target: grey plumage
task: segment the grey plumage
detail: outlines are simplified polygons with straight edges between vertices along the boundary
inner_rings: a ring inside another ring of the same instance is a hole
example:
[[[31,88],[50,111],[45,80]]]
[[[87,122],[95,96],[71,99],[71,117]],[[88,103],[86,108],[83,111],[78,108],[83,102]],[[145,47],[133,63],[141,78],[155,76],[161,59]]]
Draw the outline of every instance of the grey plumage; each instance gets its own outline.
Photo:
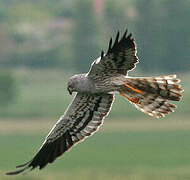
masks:
[[[168,102],[169,100],[178,101],[182,98],[181,92],[183,91],[178,83],[179,83],[179,79],[177,79],[175,75],[155,77],[144,77],[134,78],[128,76],[128,71],[133,70],[138,62],[136,54],[136,46],[131,34],[127,35],[127,30],[119,41],[119,32],[117,33],[115,41],[112,46],[112,37],[110,40],[108,50],[106,54],[102,50],[100,57],[95,60],[92,64],[89,72],[85,74],[79,74],[71,77],[68,82],[67,89],[71,95],[73,91],[77,93],[72,102],[64,114],[58,121],[47,136],[44,142],[39,150],[32,160],[17,167],[22,169],[12,172],[6,174],[11,175],[18,174],[28,169],[33,169],[37,167],[41,169],[49,163],[51,163],[74,145],[96,132],[102,123],[104,118],[108,115],[115,97],[112,93],[118,92],[123,96],[139,110],[151,116],[159,118],[164,116],[170,112],[172,112],[175,105]]]

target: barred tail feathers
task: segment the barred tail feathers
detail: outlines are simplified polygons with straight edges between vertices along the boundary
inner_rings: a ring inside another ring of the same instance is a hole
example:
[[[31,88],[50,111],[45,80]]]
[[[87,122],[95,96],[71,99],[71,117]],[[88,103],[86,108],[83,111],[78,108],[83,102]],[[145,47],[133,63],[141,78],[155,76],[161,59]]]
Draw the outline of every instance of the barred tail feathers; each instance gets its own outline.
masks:
[[[182,97],[181,93],[184,91],[178,83],[181,81],[177,79],[176,75],[167,75],[169,76],[148,77],[144,77],[136,78],[128,77],[124,80],[124,84],[120,85],[121,89],[120,87],[119,93],[127,99],[138,109],[143,112],[151,116],[158,118],[163,117],[167,114],[174,111],[173,108],[176,108],[176,106],[170,103],[169,104],[169,100],[174,101],[179,101]]]

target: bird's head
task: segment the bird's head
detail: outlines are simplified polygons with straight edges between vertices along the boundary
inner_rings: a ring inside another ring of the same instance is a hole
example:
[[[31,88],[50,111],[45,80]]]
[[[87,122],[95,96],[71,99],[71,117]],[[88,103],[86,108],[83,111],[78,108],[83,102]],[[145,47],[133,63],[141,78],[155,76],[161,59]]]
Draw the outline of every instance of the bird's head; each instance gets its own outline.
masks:
[[[74,90],[73,89],[73,85],[71,81],[69,81],[67,85],[67,89],[70,95],[72,95],[72,93]]]
[[[72,95],[73,92],[76,92],[77,81],[77,77],[76,76],[72,76],[69,80],[67,85],[67,89],[70,95]]]

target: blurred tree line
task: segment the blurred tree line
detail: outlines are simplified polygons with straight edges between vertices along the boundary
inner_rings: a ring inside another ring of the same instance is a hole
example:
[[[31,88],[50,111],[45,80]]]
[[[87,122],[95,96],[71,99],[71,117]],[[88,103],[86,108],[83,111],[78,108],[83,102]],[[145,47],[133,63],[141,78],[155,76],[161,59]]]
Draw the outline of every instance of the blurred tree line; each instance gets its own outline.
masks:
[[[101,49],[107,50],[109,38],[115,36],[117,30],[124,31],[126,27],[132,33],[136,40],[138,48],[138,55],[141,62],[138,66],[144,71],[158,71],[165,72],[188,71],[190,66],[189,56],[190,42],[190,25],[189,21],[190,15],[190,0],[161,0],[157,1],[141,0],[128,0],[124,1],[106,0],[99,1],[93,0],[80,0],[76,1],[72,0],[42,0],[44,1],[30,0],[26,1],[22,0],[13,1],[13,0],[0,1],[0,66],[8,68],[24,66],[35,68],[45,68],[60,67],[63,69],[73,69],[84,72],[88,70],[90,62],[99,56]],[[100,8],[100,11],[96,11],[96,8]],[[95,5],[99,2],[99,6]]]
[[[7,105],[12,102],[15,98],[16,94],[16,91],[15,80],[13,76],[9,71],[1,70],[0,73],[0,108],[2,108],[2,107]]]

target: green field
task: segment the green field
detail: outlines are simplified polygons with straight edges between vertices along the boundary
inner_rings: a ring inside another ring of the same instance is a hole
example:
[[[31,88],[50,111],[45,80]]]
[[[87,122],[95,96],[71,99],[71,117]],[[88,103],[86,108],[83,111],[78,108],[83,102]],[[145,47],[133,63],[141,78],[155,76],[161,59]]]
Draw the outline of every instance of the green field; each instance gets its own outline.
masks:
[[[50,165],[42,171],[35,170],[24,175],[20,175],[13,178],[7,177],[3,174],[7,171],[13,170],[15,166],[28,160],[32,157],[37,150],[47,132],[28,133],[16,132],[14,133],[8,131],[0,135],[1,149],[0,147],[1,161],[0,165],[1,173],[1,179],[56,179],[62,177],[62,179],[115,179],[143,180],[156,179],[177,179],[190,179],[190,158],[189,154],[190,150],[190,145],[189,141],[190,137],[190,129],[185,126],[190,123],[183,119],[181,127],[173,126],[179,123],[179,121],[170,122],[172,127],[168,130],[164,129],[164,120],[157,123],[146,123],[144,119],[144,128],[141,121],[137,119],[135,123],[129,122],[131,128],[127,128],[127,122],[118,122],[124,128],[120,131],[118,126],[113,131],[111,130],[113,126],[112,122],[106,122],[99,132],[73,148],[69,153],[65,153],[61,158],[57,159],[55,163]],[[138,121],[142,126],[138,128]],[[147,124],[151,124],[151,127],[146,127]]]
[[[68,105],[72,98],[65,90],[67,79],[71,74],[59,71],[45,70],[42,72],[38,70],[33,71],[31,70],[20,69],[13,72],[17,81],[18,95],[14,102],[9,106],[0,108],[0,140],[1,144],[0,151],[0,180],[7,180],[11,179],[22,180],[52,180],[56,179],[73,180],[77,179],[86,180],[103,180],[101,179],[122,180],[185,180],[190,179],[190,123],[189,119],[190,113],[189,109],[190,105],[190,75],[181,75],[183,88],[185,89],[183,101],[175,103],[178,107],[175,112],[163,119],[159,120],[149,117],[138,111],[134,108],[123,98],[117,96],[110,115],[105,119],[105,123],[98,133],[74,147],[70,152],[66,153],[62,157],[57,159],[54,164],[50,164],[42,171],[35,170],[26,174],[13,177],[5,176],[5,172],[13,170],[16,165],[21,164],[31,159],[40,146],[47,133]]]

